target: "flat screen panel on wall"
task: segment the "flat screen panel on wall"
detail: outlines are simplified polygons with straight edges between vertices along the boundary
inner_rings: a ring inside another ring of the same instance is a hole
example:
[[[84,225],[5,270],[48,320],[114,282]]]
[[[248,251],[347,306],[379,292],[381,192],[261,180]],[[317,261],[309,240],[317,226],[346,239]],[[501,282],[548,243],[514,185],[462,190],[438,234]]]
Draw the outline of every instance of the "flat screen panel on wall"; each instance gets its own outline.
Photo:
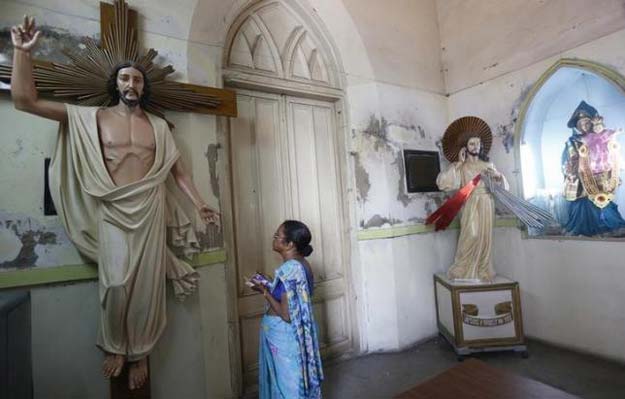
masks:
[[[436,179],[440,171],[439,153],[436,151],[404,150],[404,156],[406,176],[407,191],[410,193],[419,192],[433,192],[440,191],[436,184]]]

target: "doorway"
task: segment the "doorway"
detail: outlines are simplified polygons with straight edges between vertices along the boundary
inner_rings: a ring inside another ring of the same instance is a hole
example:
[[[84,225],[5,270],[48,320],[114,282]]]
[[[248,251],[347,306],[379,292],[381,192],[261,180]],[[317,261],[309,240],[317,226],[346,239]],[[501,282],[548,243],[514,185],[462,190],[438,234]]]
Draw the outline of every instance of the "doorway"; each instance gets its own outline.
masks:
[[[315,279],[314,308],[319,331],[320,347],[324,358],[339,356],[350,351],[354,345],[347,276],[349,257],[343,205],[344,193],[341,186],[336,102],[248,90],[237,90],[238,118],[230,120],[229,138],[232,211],[233,261],[236,265],[237,306],[243,379],[245,391],[257,383],[259,322],[265,310],[265,299],[244,285],[244,277],[258,271],[273,276],[281,261],[278,255],[272,252],[272,237],[278,225],[286,219],[297,219],[307,224],[312,231],[314,252],[309,258]]]

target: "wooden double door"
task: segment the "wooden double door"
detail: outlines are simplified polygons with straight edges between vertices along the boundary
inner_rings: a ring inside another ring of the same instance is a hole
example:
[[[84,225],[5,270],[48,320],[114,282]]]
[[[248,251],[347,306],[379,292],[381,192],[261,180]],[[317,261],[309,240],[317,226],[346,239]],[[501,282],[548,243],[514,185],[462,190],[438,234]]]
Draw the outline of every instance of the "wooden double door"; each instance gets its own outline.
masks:
[[[265,299],[244,285],[243,278],[259,271],[273,276],[282,259],[272,251],[272,236],[281,222],[287,219],[301,220],[311,228],[313,252],[309,259],[315,279],[314,308],[323,358],[340,355],[352,349],[353,337],[347,277],[348,256],[345,220],[339,158],[339,139],[335,103],[261,92],[237,90],[239,116],[230,121],[231,183],[233,203],[233,231],[237,273],[237,300],[244,387],[249,387],[257,384],[259,322],[265,310]]]

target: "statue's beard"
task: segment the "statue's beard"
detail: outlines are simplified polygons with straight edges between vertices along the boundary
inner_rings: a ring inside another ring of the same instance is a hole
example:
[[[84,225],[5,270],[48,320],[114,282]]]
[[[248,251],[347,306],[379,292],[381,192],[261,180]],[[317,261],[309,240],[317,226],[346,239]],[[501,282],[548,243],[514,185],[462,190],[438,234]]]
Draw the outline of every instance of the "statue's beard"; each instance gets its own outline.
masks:
[[[479,156],[479,151],[473,151],[467,150],[467,153],[472,156]]]
[[[125,91],[120,97],[120,99],[124,104],[130,108],[134,108],[140,104],[140,98],[136,99],[129,99],[126,97],[129,91]]]

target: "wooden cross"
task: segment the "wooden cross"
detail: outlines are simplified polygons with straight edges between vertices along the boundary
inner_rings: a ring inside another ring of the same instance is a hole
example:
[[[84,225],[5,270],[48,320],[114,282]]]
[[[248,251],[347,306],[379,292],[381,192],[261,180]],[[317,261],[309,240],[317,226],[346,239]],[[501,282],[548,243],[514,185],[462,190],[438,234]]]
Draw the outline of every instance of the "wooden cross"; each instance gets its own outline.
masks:
[[[100,21],[102,42],[99,46],[91,40],[86,41],[87,54],[77,53],[69,53],[72,64],[65,65],[35,60],[34,78],[39,92],[52,92],[52,99],[62,98],[67,101],[72,101],[87,105],[107,105],[108,95],[102,81],[107,78],[101,72],[103,65],[110,68],[116,62],[137,60],[147,69],[152,85],[152,96],[146,110],[161,116],[163,112],[168,110],[219,115],[237,117],[236,97],[234,91],[164,80],[165,76],[173,72],[173,67],[160,68],[151,62],[158,53],[151,48],[143,57],[138,57],[138,46],[136,33],[137,21],[137,11],[128,8],[125,0],[114,0],[116,4],[100,3]],[[10,79],[12,67],[0,64],[0,79]],[[101,82],[96,89],[92,81]]]

